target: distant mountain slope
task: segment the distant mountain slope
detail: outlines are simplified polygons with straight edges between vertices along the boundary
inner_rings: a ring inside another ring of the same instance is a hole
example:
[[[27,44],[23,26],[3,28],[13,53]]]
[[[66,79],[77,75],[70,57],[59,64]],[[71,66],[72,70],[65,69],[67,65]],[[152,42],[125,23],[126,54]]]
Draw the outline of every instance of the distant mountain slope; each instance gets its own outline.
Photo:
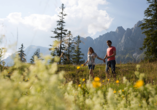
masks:
[[[138,27],[142,22],[143,21],[138,21],[134,26],[132,29],[128,28],[125,30],[122,26],[116,27],[118,28],[114,31],[108,32],[102,35],[95,39],[93,39],[90,37],[83,38],[83,37],[80,38],[82,42],[80,45],[80,47],[83,54],[84,52],[84,57],[83,57],[86,61],[87,57],[87,52],[89,47],[93,47],[95,51],[98,55],[99,57],[104,58],[104,57],[106,54],[106,50],[108,47],[106,43],[107,40],[111,40],[112,41],[112,45],[116,47],[117,52],[116,59],[117,63],[121,62],[125,63],[131,61],[138,61],[144,57],[143,51],[139,50],[140,47],[142,47],[145,36],[146,37],[143,33],[142,35],[142,31],[140,27]],[[41,53],[44,55],[50,55],[50,52],[48,48],[46,47],[36,46],[32,45],[25,49],[26,57],[27,62],[30,62],[30,60],[35,51],[39,48]],[[6,65],[13,65],[13,61],[11,57],[12,56],[8,56],[4,61],[6,62]],[[96,59],[96,63],[104,63],[101,61]],[[15,56],[15,54],[11,55],[13,56]],[[76,39],[76,38],[77,37],[73,38]]]
[[[29,64],[30,62],[30,60],[34,53],[37,49],[40,49],[40,53],[42,53],[44,55],[50,55],[50,53],[49,48],[45,47],[31,45],[31,46],[28,47],[24,50],[26,55],[26,60]],[[14,64],[13,59],[11,58],[15,57],[15,53],[5,59],[4,60],[6,63],[6,65],[11,66]]]
[[[127,28],[125,31],[124,28],[122,26],[118,27],[117,27],[116,31],[112,31],[102,35],[101,34],[98,38],[94,39],[90,38],[92,37],[82,38],[81,39],[83,42],[80,46],[84,54],[85,54],[84,59],[87,59],[87,53],[88,49],[90,46],[94,48],[95,52],[101,57],[104,58],[105,54],[106,54],[106,50],[108,47],[106,43],[107,40],[111,40],[112,41],[112,45],[116,47],[117,51],[116,59],[119,64],[120,61],[125,63],[129,61],[139,61],[139,60],[144,57],[139,57],[144,52],[138,49],[141,47],[142,47],[143,42],[145,37],[146,37],[143,33],[142,35],[142,31],[140,27],[138,27],[142,22],[143,21],[138,21],[134,26],[133,28]],[[100,61],[96,60],[97,63],[102,63],[104,62]]]

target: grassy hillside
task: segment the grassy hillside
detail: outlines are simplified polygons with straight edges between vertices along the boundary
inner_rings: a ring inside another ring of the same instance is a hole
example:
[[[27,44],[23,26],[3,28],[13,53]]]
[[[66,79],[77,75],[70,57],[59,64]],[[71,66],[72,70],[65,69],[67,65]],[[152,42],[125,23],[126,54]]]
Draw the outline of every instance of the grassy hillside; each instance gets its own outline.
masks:
[[[59,65],[58,67],[58,71],[64,70],[66,72],[65,77],[67,82],[72,81],[75,83],[79,84],[79,80],[82,79],[89,79],[89,73],[88,66],[81,67],[83,66],[79,65],[74,65],[76,66],[70,65]],[[136,74],[135,76],[135,71],[137,71],[136,66],[138,65],[135,63],[129,63],[125,64],[117,64],[116,67],[117,79],[121,81],[121,83],[124,76],[130,81],[133,83],[137,81]],[[140,64],[139,72],[145,74],[145,83],[149,83],[156,84],[157,82],[157,62],[151,62],[153,63],[146,62],[138,63],[139,66]],[[94,76],[97,77],[99,77],[105,84],[108,80],[105,76],[105,71],[106,65],[104,64],[98,65],[96,65],[94,72]],[[115,82],[114,81],[112,77],[111,68],[110,71],[110,76],[111,82]],[[80,67],[80,69],[77,69],[77,67]]]
[[[94,80],[89,80],[89,71],[87,66],[83,67],[79,65],[74,66],[72,65],[58,65],[55,63],[47,65],[47,61],[48,61],[50,57],[47,57],[45,61],[35,60],[36,63],[32,65],[32,64],[23,63],[16,59],[14,67],[5,68],[0,74],[0,84],[1,82],[0,91],[0,106],[2,110],[64,110],[126,110],[156,110],[157,104],[157,88],[156,83],[157,79],[156,74],[157,66],[157,62],[150,63],[148,62],[137,64],[117,64],[116,67],[117,77],[117,81],[113,80],[112,76],[108,79],[106,79],[105,74],[105,65],[96,65],[94,72],[95,76]]]

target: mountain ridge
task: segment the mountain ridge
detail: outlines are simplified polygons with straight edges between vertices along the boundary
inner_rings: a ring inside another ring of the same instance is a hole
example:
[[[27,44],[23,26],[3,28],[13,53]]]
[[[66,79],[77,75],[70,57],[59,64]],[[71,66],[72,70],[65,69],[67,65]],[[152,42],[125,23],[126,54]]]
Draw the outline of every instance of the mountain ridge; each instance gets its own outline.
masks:
[[[132,28],[128,28],[125,30],[122,26],[118,26],[115,31],[111,31],[101,35],[98,37],[94,39],[93,38],[89,36],[85,38],[81,37],[80,36],[80,40],[83,42],[80,45],[80,47],[83,54],[84,52],[84,57],[82,57],[86,60],[87,59],[87,55],[88,49],[89,47],[93,47],[93,48],[100,58],[101,56],[103,59],[106,54],[106,50],[108,47],[106,43],[107,40],[111,40],[112,41],[112,45],[116,47],[117,55],[116,54],[116,59],[117,63],[122,62],[127,63],[125,62],[132,61],[139,61],[142,57],[140,59],[140,55],[143,56],[143,51],[139,50],[140,47],[142,47],[143,41],[146,36],[143,33],[142,35],[142,31],[140,27],[138,27],[142,22],[143,21],[138,21]],[[50,53],[49,48],[40,46],[31,45],[25,49],[26,57],[27,62],[30,62],[30,59],[36,50],[39,48],[41,53],[44,55],[50,55],[51,51]],[[3,60],[6,61],[8,64],[8,61],[11,61],[11,56],[10,56]],[[103,63],[102,61],[96,60],[96,63]],[[75,36],[74,39],[76,38]],[[14,56],[13,54],[12,56]]]

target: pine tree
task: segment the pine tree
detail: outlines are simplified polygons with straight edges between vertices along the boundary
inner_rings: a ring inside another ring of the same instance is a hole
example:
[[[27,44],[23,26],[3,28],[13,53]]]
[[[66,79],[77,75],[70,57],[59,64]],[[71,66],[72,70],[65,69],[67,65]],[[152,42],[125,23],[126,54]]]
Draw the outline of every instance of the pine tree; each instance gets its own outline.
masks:
[[[53,63],[54,62],[54,58],[55,56],[59,56],[59,49],[57,48],[55,48],[55,50],[51,52],[52,59],[51,59],[50,63]]]
[[[25,59],[26,54],[24,52],[24,48],[23,44],[21,44],[21,48],[19,48],[18,54],[20,58],[21,63],[22,62],[26,62],[26,57]]]
[[[145,38],[143,43],[143,47],[140,48],[141,50],[145,50],[145,59],[156,59],[157,57],[157,0],[147,0],[150,5],[149,6],[145,11],[144,13],[146,18],[144,20],[144,24],[143,22],[140,26],[143,31],[143,32],[146,36],[146,38]]]
[[[73,61],[72,57],[73,59],[73,53],[75,49],[73,37],[71,33],[71,31],[69,31],[67,35],[67,39],[65,40],[65,44],[67,44],[67,46],[66,50],[63,55],[64,57],[64,64],[72,64],[73,63],[72,59]]]
[[[30,60],[30,61],[33,65],[34,61],[34,57],[37,56],[37,58],[40,58],[40,49],[37,49],[34,54]]]
[[[3,61],[2,60],[4,56],[4,54],[6,50],[5,48],[0,48],[0,65],[1,65]]]
[[[83,57],[80,56],[84,56],[83,52],[82,54],[79,47],[80,42],[81,44],[80,36],[78,36],[76,41],[76,45],[75,50],[73,56],[74,56],[73,59],[73,63],[76,64],[80,64],[84,63]]]
[[[60,57],[63,52],[65,48],[64,40],[67,34],[66,35],[67,30],[65,29],[64,28],[65,24],[64,26],[65,23],[64,18],[66,15],[64,12],[65,6],[64,8],[64,4],[62,4],[61,9],[61,11],[58,16],[59,16],[60,20],[57,21],[57,29],[56,27],[54,31],[52,31],[55,35],[56,36],[51,36],[51,38],[55,38],[60,41],[60,46],[57,48],[56,48],[54,53],[56,53],[56,55]],[[61,64],[62,60],[62,57],[59,63]],[[50,46],[52,46],[51,44]]]

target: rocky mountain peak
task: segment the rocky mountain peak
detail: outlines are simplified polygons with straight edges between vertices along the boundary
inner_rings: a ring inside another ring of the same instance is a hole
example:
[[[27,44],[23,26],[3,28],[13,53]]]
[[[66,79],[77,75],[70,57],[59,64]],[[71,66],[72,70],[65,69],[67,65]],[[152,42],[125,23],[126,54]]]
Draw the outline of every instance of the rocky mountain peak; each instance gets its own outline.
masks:
[[[142,25],[142,21],[138,21],[134,26],[134,28],[137,28],[141,23]]]
[[[120,27],[117,27],[116,32],[119,33],[124,33],[125,31],[125,30],[122,26],[118,26]]]

